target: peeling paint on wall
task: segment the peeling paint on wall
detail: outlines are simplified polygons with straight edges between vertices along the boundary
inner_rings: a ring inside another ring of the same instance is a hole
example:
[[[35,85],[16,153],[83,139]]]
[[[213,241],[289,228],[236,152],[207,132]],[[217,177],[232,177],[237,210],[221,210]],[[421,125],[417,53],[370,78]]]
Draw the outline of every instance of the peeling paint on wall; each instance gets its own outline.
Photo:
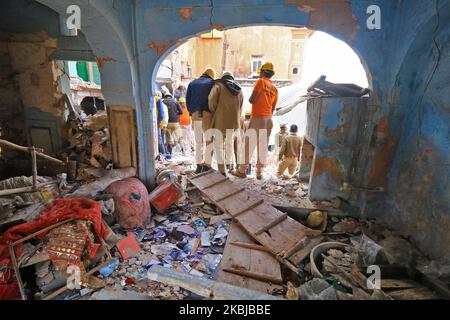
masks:
[[[146,46],[150,49],[156,49],[157,55],[160,56],[162,52],[163,52],[170,46],[167,44],[158,44],[153,42],[147,45],[149,46]]]
[[[191,7],[186,7],[179,9],[178,12],[180,15],[180,17],[183,22],[187,22],[191,17],[192,16],[192,12],[193,8]]]
[[[374,188],[379,187],[383,187],[386,185],[387,175],[391,165],[396,148],[396,144],[389,125],[389,120],[387,116],[384,116],[380,121],[376,127],[373,134],[372,147],[371,153],[372,157],[372,164],[368,180],[368,186]]]
[[[100,68],[104,68],[105,64],[105,62],[116,62],[117,60],[111,57],[97,57],[96,59],[98,67]]]
[[[295,4],[298,6],[298,10],[310,14],[308,27],[312,29],[330,31],[340,33],[345,36],[348,41],[351,41],[359,31],[360,25],[357,19],[353,14],[350,1],[340,1],[318,0],[286,0],[287,4]]]

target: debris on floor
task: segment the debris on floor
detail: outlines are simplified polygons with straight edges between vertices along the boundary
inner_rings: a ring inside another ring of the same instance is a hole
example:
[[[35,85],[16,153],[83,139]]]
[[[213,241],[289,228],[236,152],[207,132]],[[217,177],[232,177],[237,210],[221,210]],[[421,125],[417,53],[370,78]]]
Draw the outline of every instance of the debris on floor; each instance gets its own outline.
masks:
[[[44,187],[35,192],[14,194],[0,197],[0,263],[7,268],[0,269],[0,298],[87,300],[209,299],[232,298],[260,299],[265,298],[298,300],[427,299],[447,297],[442,285],[448,278],[447,267],[429,261],[407,240],[375,220],[361,219],[338,208],[333,201],[311,202],[307,197],[307,186],[295,179],[239,180],[225,177],[214,171],[197,175],[193,173],[193,164],[184,160],[157,163],[157,187],[149,191],[136,176],[136,168],[112,169],[81,167],[76,180],[68,181],[62,177],[38,177],[38,182]],[[0,190],[30,185],[30,177],[19,177],[0,182]],[[382,275],[379,288],[370,285],[368,267],[378,265]],[[80,279],[75,289],[65,286],[74,266],[80,270]]]

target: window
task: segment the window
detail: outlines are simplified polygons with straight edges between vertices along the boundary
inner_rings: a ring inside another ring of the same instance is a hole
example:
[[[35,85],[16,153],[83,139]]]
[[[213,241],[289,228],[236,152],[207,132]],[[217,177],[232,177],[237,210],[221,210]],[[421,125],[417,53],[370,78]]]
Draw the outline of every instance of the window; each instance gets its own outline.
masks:
[[[298,73],[298,68],[296,67],[295,66],[292,70],[292,74],[297,75]]]
[[[261,67],[263,65],[264,57],[263,55],[252,55],[251,66],[251,73],[256,73]]]

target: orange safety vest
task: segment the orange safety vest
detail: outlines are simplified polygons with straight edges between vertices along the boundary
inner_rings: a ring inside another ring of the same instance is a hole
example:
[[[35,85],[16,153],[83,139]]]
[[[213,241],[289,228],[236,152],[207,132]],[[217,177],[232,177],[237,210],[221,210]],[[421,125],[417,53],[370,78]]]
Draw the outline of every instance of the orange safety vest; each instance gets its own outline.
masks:
[[[180,103],[182,108],[183,113],[179,117],[179,121],[180,125],[184,126],[188,126],[192,124],[191,123],[190,115],[185,103]]]

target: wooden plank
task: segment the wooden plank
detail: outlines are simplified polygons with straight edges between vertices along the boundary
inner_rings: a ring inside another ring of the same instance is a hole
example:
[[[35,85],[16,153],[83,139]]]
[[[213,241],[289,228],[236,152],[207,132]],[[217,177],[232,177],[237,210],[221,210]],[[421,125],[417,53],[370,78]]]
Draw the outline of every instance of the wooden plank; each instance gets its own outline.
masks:
[[[282,284],[282,281],[275,277],[273,277],[269,275],[262,274],[244,270],[238,269],[228,268],[224,268],[223,271],[251,278],[257,280],[264,281],[277,284]]]
[[[220,202],[229,198],[233,196],[238,194],[239,193],[244,191],[246,189],[244,188],[240,188],[236,190],[216,200],[212,200],[215,201]]]
[[[270,253],[258,250],[260,246],[241,228],[236,223],[232,223],[230,227],[229,233],[220,265],[217,279],[219,281],[239,286],[266,293],[271,293],[273,290],[282,288],[280,286],[233,273],[225,272],[223,268],[230,268],[235,269],[238,267],[244,267],[246,271],[275,277],[277,281],[282,279],[281,274],[280,264]],[[247,249],[245,245],[249,246]]]
[[[110,128],[112,150],[114,163],[120,168],[133,167],[137,168],[137,164],[136,139],[137,141],[135,118],[135,113],[134,108],[122,106],[108,106],[107,109],[108,117]]]
[[[269,230],[273,227],[278,224],[282,221],[286,219],[288,215],[286,214],[288,213],[284,213],[261,228],[255,232],[255,235],[258,235],[265,231]]]

